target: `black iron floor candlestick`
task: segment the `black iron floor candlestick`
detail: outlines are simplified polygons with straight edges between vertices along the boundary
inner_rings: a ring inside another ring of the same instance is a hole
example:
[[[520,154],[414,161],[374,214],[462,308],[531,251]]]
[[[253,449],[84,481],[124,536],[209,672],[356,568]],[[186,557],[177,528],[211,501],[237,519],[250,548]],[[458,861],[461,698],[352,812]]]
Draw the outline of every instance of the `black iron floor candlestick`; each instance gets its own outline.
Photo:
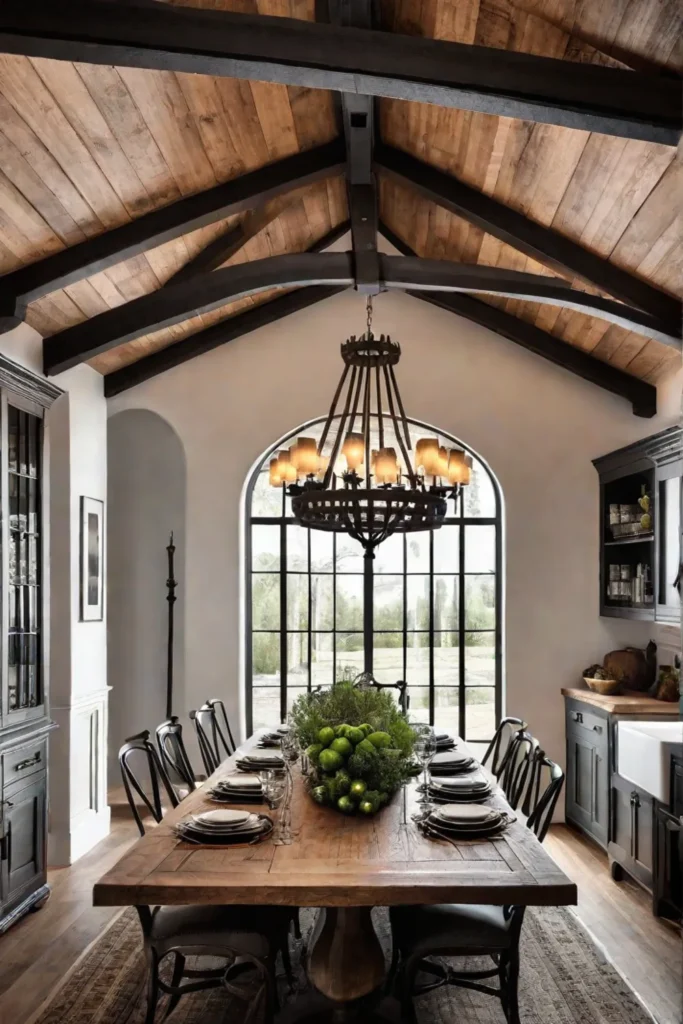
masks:
[[[175,593],[177,582],[174,576],[174,557],[176,549],[173,542],[173,532],[171,532],[169,544],[166,549],[168,554],[168,577],[166,583],[167,588],[168,614],[167,672],[166,714],[169,719],[172,715],[173,691],[173,659],[174,637],[174,604],[177,599]]]

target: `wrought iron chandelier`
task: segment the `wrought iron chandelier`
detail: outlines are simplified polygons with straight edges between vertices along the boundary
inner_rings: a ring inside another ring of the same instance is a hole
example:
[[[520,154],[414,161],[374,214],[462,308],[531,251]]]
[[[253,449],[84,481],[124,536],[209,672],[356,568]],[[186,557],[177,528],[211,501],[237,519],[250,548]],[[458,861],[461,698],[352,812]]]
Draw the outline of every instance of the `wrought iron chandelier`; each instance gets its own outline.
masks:
[[[367,300],[367,329],[361,337],[352,336],[340,346],[344,367],[319,443],[309,437],[299,437],[288,450],[281,450],[270,462],[269,479],[272,486],[284,486],[292,500],[292,513],[301,525],[320,530],[347,533],[361,543],[368,558],[379,544],[394,533],[439,529],[447,513],[447,499],[457,499],[460,489],[470,482],[472,459],[463,450],[443,448],[436,437],[418,439],[413,454],[409,426],[394,371],[402,353],[399,345],[383,334],[377,337],[372,333],[372,299]]]

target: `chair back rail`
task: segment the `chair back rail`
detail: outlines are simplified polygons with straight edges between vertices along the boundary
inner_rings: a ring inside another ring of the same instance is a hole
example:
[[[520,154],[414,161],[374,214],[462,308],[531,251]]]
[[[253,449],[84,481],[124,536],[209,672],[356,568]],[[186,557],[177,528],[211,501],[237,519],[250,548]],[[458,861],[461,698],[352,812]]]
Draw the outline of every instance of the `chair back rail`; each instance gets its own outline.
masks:
[[[388,689],[393,689],[398,690],[398,705],[405,716],[408,711],[410,702],[407,690],[407,682],[404,680],[399,680],[394,683],[382,683],[376,680],[372,674],[363,672],[353,680],[353,684],[354,688],[363,689],[375,689],[380,691]]]
[[[206,702],[201,708],[190,712],[190,718],[194,724],[202,758],[207,774],[212,774],[224,759],[232,754],[231,748],[218,720],[215,708]]]
[[[162,788],[165,792],[173,808],[177,807],[179,802],[176,794],[167,776],[158,754],[150,740],[150,732],[146,730],[126,740],[119,751],[119,760],[124,788],[133,816],[141,835],[145,835],[145,830],[136,800],[136,795],[148,809],[155,821],[159,823],[163,819]],[[134,767],[134,761],[142,762],[148,774],[148,780],[143,780]],[[144,784],[148,781],[151,792],[146,792]]]
[[[543,842],[551,823],[564,784],[565,774],[561,767],[547,756],[538,746],[533,755],[532,774],[524,804],[522,808],[527,817],[527,826],[533,830],[539,841]]]
[[[222,734],[228,742],[227,744],[229,756],[233,754],[238,747],[234,739],[226,709],[223,700],[218,698],[207,699],[206,704],[213,709],[218,723],[221,723]]]
[[[176,782],[187,786],[190,792],[196,788],[195,774],[185,747],[182,734],[182,726],[177,716],[173,716],[160,724],[156,730],[156,738],[161,761],[172,785]]]
[[[533,756],[539,744],[530,733],[520,729],[513,736],[506,753],[498,781],[512,809],[517,810],[521,805],[532,778]]]
[[[501,720],[489,745],[482,759],[482,764],[486,766],[491,758],[491,763],[489,768],[493,775],[499,777],[505,765],[506,760],[510,753],[510,748],[515,735],[520,730],[526,729],[526,724],[522,719],[514,717],[506,717]]]

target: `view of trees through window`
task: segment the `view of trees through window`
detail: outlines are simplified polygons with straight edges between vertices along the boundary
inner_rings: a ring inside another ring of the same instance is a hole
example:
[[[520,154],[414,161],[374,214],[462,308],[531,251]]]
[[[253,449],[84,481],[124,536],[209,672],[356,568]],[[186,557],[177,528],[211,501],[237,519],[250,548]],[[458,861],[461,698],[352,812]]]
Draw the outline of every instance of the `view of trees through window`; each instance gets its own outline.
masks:
[[[501,552],[499,492],[487,468],[475,458],[471,483],[438,531],[392,536],[378,547],[367,571],[371,572],[372,628],[364,629],[364,562],[362,546],[345,534],[330,534],[300,527],[292,517],[290,502],[283,490],[270,487],[268,480],[269,452],[252,479],[249,495],[248,606],[247,711],[252,729],[283,719],[297,696],[308,689],[331,686],[335,680],[352,679],[371,663],[373,674],[380,682],[408,681],[411,717],[435,723],[471,740],[489,740],[500,715],[501,669],[500,586]],[[315,436],[321,425],[307,426],[306,436]],[[451,437],[440,443],[457,444]]]

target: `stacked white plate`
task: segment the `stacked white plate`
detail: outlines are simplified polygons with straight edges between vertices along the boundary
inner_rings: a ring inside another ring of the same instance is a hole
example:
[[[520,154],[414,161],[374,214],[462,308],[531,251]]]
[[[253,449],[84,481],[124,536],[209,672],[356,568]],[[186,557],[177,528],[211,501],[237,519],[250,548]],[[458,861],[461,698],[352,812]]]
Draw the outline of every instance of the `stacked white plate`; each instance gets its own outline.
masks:
[[[449,802],[468,803],[484,801],[493,791],[492,784],[482,775],[467,774],[460,776],[441,776],[430,781],[430,794],[432,798],[440,802]]]
[[[284,761],[281,754],[271,751],[263,751],[246,754],[235,762],[239,771],[256,772],[267,770],[282,770],[284,767]]]
[[[262,802],[263,798],[261,779],[256,775],[236,773],[224,777],[216,782],[214,786],[209,792],[209,797],[218,802],[245,803],[251,801]]]
[[[453,751],[438,752],[432,760],[429,767],[430,772],[432,776],[445,775],[449,776],[472,771],[479,766],[478,762],[468,754],[461,752]]]
[[[179,822],[175,830],[180,837],[198,842],[225,845],[237,843],[255,842],[269,834],[273,827],[272,820],[266,815],[258,814],[232,809],[223,809],[204,812]]]
[[[504,815],[494,808],[464,804],[455,804],[451,803],[440,806],[431,813],[427,821],[427,827],[440,835],[453,839],[491,838],[500,833],[507,825],[507,820]]]

